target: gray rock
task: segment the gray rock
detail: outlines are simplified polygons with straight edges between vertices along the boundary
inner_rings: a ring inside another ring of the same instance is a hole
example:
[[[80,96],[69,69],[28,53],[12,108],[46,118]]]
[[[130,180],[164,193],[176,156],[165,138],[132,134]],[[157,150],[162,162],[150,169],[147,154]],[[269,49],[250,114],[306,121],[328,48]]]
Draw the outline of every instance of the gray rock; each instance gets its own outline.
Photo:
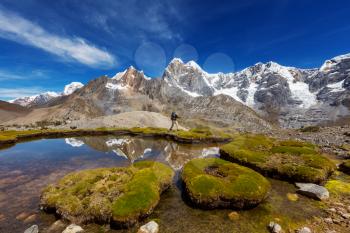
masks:
[[[300,189],[296,191],[305,196],[318,200],[325,200],[329,198],[329,193],[327,189],[325,187],[310,183],[296,183],[296,186]]]
[[[32,226],[24,231],[24,233],[38,233],[39,231],[39,229],[37,225],[32,225]]]
[[[282,227],[278,224],[274,222],[270,222],[268,226],[269,229],[271,233],[278,233],[282,232]]]
[[[62,233],[78,233],[83,232],[83,228],[82,228],[79,226],[75,224],[72,224],[68,226]]]
[[[139,228],[138,233],[158,233],[159,231],[159,226],[155,221],[151,221],[146,224],[140,227],[140,230]]]
[[[312,233],[311,229],[307,227],[304,227],[300,229],[296,232],[301,233]]]

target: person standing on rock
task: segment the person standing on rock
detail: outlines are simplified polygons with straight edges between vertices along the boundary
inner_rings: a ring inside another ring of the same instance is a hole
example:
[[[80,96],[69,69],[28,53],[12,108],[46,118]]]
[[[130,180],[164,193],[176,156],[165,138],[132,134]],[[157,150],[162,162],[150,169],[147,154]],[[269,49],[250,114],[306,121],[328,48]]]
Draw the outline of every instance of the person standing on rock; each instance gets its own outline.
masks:
[[[170,116],[172,122],[171,126],[169,130],[172,131],[172,130],[175,124],[178,131],[178,124],[177,119],[180,118],[175,112],[172,112],[171,114],[171,118]]]

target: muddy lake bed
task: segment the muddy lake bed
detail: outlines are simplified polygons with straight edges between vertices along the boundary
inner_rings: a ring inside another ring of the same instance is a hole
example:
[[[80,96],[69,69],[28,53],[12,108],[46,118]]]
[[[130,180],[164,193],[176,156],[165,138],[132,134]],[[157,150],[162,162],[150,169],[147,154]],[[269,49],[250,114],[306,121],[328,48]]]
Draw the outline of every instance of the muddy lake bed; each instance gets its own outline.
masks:
[[[170,141],[153,138],[102,136],[59,139],[44,139],[22,143],[0,150],[0,233],[22,232],[33,224],[37,224],[41,232],[47,232],[51,225],[57,220],[54,215],[45,213],[39,209],[40,191],[49,184],[55,183],[67,173],[91,168],[127,166],[138,160],[153,160],[167,164],[175,170],[176,174],[172,187],[163,194],[158,205],[152,214],[138,225],[132,228],[118,230],[95,224],[90,224],[82,226],[86,232],[136,232],[139,226],[151,220],[156,220],[160,226],[160,232],[268,232],[267,226],[270,221],[280,222],[282,226],[296,227],[316,217],[322,217],[324,213],[319,202],[299,195],[298,200],[291,200],[288,196],[295,193],[296,189],[294,185],[286,182],[270,179],[272,190],[267,200],[254,209],[238,211],[238,219],[230,219],[229,215],[233,210],[222,209],[212,210],[203,210],[195,208],[182,199],[182,186],[179,174],[183,165],[188,161],[194,158],[205,157],[219,157],[218,145],[181,144]]]

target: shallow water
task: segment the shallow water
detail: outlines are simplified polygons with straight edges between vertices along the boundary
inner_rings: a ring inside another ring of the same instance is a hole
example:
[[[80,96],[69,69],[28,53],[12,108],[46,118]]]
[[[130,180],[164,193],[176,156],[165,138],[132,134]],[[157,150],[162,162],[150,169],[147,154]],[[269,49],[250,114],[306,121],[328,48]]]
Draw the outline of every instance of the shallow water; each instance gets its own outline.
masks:
[[[273,188],[269,198],[261,205],[251,210],[239,211],[239,220],[233,221],[229,219],[228,214],[233,210],[216,210],[206,211],[193,208],[182,200],[181,193],[181,183],[179,179],[179,173],[184,163],[193,158],[213,156],[218,156],[218,150],[217,145],[183,145],[169,141],[149,138],[103,136],[105,137],[89,137],[62,139],[48,139],[22,143],[6,149],[0,150],[0,233],[22,232],[31,225],[38,224],[42,232],[47,232],[48,227],[56,220],[55,216],[43,213],[38,209],[38,205],[41,191],[46,185],[55,182],[69,172],[93,168],[103,167],[126,166],[138,160],[145,159],[159,161],[170,165],[174,170],[178,171],[172,188],[164,193],[160,202],[152,215],[147,218],[144,222],[154,219],[159,220],[161,232],[267,232],[266,225],[275,218],[286,224],[290,222],[296,223],[322,214],[315,201],[301,197],[295,202],[290,202],[285,195],[296,192],[294,186],[285,182],[271,180]],[[91,224],[83,227],[87,232],[136,232],[138,226],[128,230],[111,230],[107,227]]]

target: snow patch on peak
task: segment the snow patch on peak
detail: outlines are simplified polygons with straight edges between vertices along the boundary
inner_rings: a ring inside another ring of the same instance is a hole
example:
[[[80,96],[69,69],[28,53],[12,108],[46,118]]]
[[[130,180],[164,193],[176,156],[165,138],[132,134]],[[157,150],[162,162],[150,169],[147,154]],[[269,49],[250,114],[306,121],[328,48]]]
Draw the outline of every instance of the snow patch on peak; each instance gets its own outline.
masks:
[[[350,53],[346,54],[343,55],[337,56],[329,60],[326,60],[322,66],[321,65],[320,71],[322,72],[326,72],[330,70],[336,65],[344,60],[350,59]]]
[[[328,84],[327,87],[328,88],[332,90],[329,92],[341,92],[347,90],[343,87],[343,83],[346,81],[344,80],[341,81],[336,83]]]
[[[186,65],[186,66],[191,67],[198,70],[202,71],[202,69],[196,62],[192,60],[192,61],[187,62]]]
[[[169,64],[177,63],[181,63],[184,64],[184,62],[179,58],[173,58]]]
[[[63,95],[69,95],[76,91],[77,90],[83,87],[84,85],[80,82],[71,82],[70,84],[66,85],[65,85],[63,93]]]
[[[110,90],[114,91],[115,90],[123,90],[127,89],[127,86],[123,86],[119,84],[116,84],[108,82],[109,83],[106,83],[105,87]]]
[[[127,69],[124,70],[124,71],[116,73],[111,79],[119,80],[124,76],[127,71]]]

